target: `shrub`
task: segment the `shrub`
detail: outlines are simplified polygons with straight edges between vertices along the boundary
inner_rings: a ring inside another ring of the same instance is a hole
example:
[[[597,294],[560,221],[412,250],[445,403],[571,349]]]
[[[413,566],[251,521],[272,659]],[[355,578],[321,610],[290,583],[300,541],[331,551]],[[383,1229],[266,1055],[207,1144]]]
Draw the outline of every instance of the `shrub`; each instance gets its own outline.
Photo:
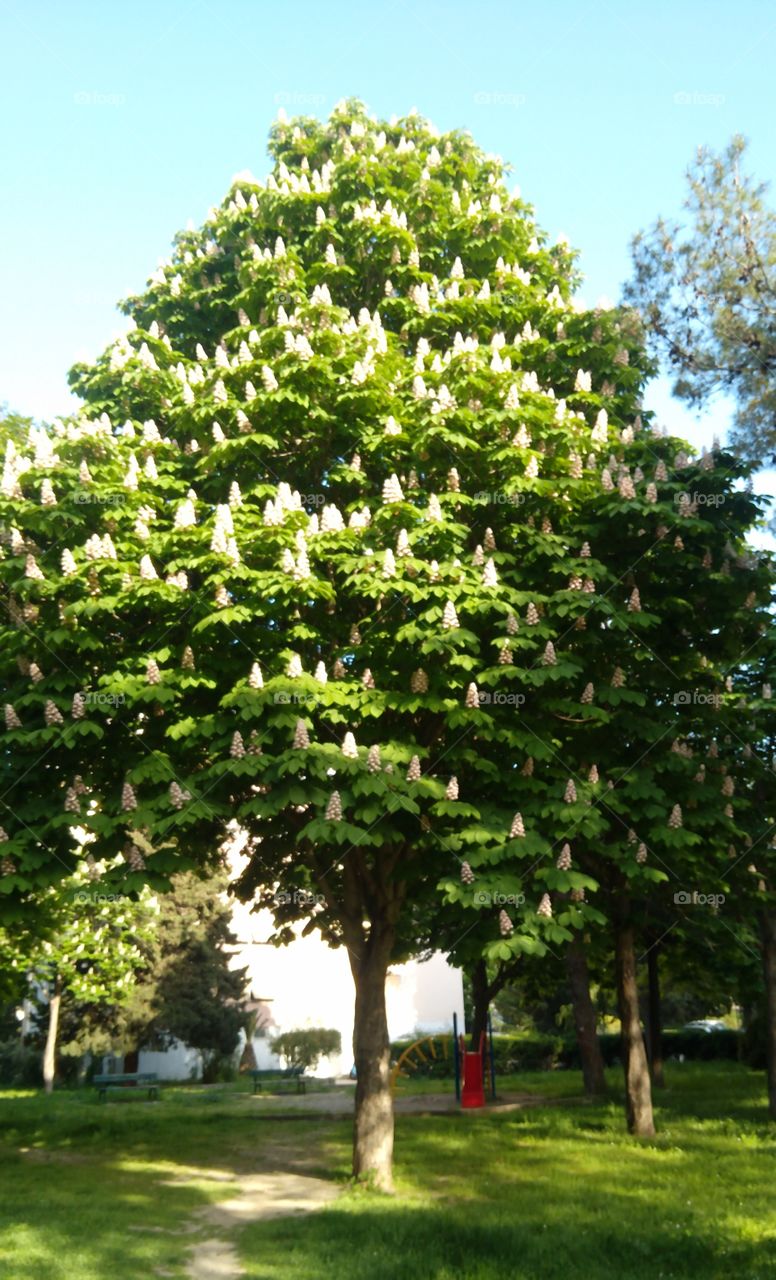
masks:
[[[707,1060],[718,1059],[737,1060],[741,1055],[742,1037],[740,1032],[732,1029],[716,1030],[708,1032],[690,1029],[673,1030],[663,1032],[663,1052],[665,1058],[682,1056],[690,1060]]]
[[[203,1058],[202,1079],[203,1083],[229,1083],[237,1079],[238,1069],[234,1054],[221,1054]]]
[[[40,1051],[21,1042],[18,1038],[0,1041],[0,1085],[16,1087],[37,1087],[42,1084]]]
[[[581,1068],[578,1045],[573,1037],[523,1034],[519,1035],[493,1035],[493,1046],[496,1074],[502,1075],[525,1071]],[[742,1037],[740,1032],[728,1029],[709,1032],[683,1029],[663,1032],[663,1052],[665,1058],[683,1056],[686,1060],[703,1061],[715,1059],[736,1060],[741,1056]],[[434,1058],[427,1054],[427,1062],[415,1062],[414,1068],[408,1068],[407,1075],[438,1079],[453,1078],[454,1062],[452,1055]],[[619,1032],[602,1032],[597,1037],[605,1065],[612,1068],[621,1062],[621,1044]],[[394,1064],[413,1041],[396,1041],[390,1046]]]
[[[320,1028],[307,1028],[294,1030],[280,1034],[271,1041],[271,1050],[285,1059],[287,1066],[306,1070],[316,1067],[321,1058],[341,1051],[341,1034],[336,1030]]]
[[[522,1035],[497,1035],[492,1038],[496,1073],[503,1074],[519,1071],[551,1069],[560,1065],[565,1046],[562,1036]],[[447,1057],[441,1056],[434,1057],[427,1053],[425,1062],[413,1059],[414,1066],[407,1069],[407,1075],[438,1079],[451,1078],[454,1073],[454,1059],[451,1051]],[[413,1041],[395,1041],[391,1046],[392,1059],[395,1063]]]

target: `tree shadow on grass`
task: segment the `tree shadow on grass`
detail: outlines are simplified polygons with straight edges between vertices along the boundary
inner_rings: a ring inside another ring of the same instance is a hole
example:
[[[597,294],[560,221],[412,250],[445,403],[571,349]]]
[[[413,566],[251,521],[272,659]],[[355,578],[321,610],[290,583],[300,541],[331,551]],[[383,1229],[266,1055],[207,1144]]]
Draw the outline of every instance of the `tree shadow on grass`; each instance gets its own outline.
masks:
[[[337,1176],[345,1176],[346,1165],[335,1160],[332,1144],[346,1146],[351,1136],[348,1117],[336,1122],[323,1115],[297,1113],[292,1115],[256,1114],[228,1097],[216,1103],[187,1100],[184,1106],[175,1098],[152,1104],[138,1098],[100,1103],[87,1092],[58,1093],[50,1100],[40,1095],[10,1099],[0,1097],[0,1148],[13,1153],[23,1147],[63,1153],[72,1152],[98,1160],[125,1158],[156,1160],[168,1152],[172,1159],[228,1170],[248,1172],[266,1169],[312,1172],[324,1168],[330,1177],[333,1163]]]
[[[51,1099],[36,1097],[0,1101],[0,1276],[15,1280],[133,1280],[138,1277],[179,1276],[190,1247],[211,1233],[201,1210],[238,1192],[244,1176],[263,1172],[304,1174],[345,1181],[349,1128],[318,1117],[254,1121],[252,1116],[230,1106],[189,1109],[183,1116],[175,1104],[120,1103],[96,1106],[89,1098],[58,1095]]]
[[[499,1116],[402,1117],[397,1124],[397,1166],[399,1195],[393,1200],[359,1194],[345,1197],[333,1207],[305,1220],[251,1225],[239,1237],[239,1249],[247,1280],[314,1280],[331,1273],[339,1280],[400,1280],[415,1274],[434,1280],[630,1280],[721,1280],[733,1274],[755,1280],[776,1276],[776,1221],[773,1210],[773,1137],[719,1115],[678,1123],[678,1116],[667,1115],[666,1133],[645,1143],[623,1133],[623,1116],[616,1104],[605,1103],[584,1117],[551,1109]]]
[[[666,1280],[776,1277],[776,1229],[772,1205],[774,1130],[765,1126],[759,1079],[710,1075],[705,1088],[695,1092],[692,1074],[677,1076],[659,1100],[660,1133],[654,1141],[640,1143],[625,1136],[621,1105],[613,1099],[587,1109],[550,1107],[500,1115],[400,1117],[397,1126],[398,1196],[392,1200],[357,1192],[312,1215],[250,1225],[232,1235],[240,1247],[247,1280],[403,1280],[416,1274],[429,1280]],[[189,1247],[204,1236],[188,1235],[190,1221],[203,1221],[199,1210],[229,1194],[228,1181],[250,1171],[305,1173],[343,1181],[348,1169],[350,1123],[317,1116],[261,1117],[228,1099],[202,1108],[169,1103],[98,1106],[91,1099],[61,1097],[0,1100],[0,1213],[9,1223],[0,1252],[0,1274],[21,1280],[135,1280],[137,1276],[178,1275]]]
[[[244,1229],[237,1244],[246,1280],[317,1280],[329,1274],[340,1280],[402,1280],[409,1276],[421,1276],[426,1280],[650,1280],[719,1280],[733,1274],[752,1280],[763,1280],[776,1274],[776,1242],[709,1240],[678,1229],[668,1232],[658,1219],[629,1221],[630,1206],[627,1197],[614,1197],[612,1212],[604,1221],[584,1206],[584,1191],[579,1188],[575,1199],[556,1195],[554,1211],[545,1214],[516,1202],[510,1214],[468,1206],[427,1208],[399,1205],[363,1207],[357,1212],[336,1206],[301,1220],[280,1220]]]

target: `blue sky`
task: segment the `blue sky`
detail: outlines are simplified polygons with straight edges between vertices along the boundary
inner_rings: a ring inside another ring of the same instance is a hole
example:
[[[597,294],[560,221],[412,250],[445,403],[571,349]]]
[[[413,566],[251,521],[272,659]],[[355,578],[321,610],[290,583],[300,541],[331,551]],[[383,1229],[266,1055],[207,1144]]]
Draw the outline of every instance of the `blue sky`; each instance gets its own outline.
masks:
[[[563,231],[582,252],[586,301],[618,296],[629,265],[628,242],[635,229],[680,209],[685,169],[699,143],[720,147],[738,131],[751,138],[750,165],[767,180],[775,171],[776,10],[770,0],[628,3],[609,0],[415,3],[300,0],[273,5],[242,0],[134,0],[133,4],[1,0],[0,45],[4,51],[0,109],[2,132],[0,402],[42,418],[69,409],[65,373],[73,360],[95,355],[123,325],[115,300],[142,287],[178,228],[203,218],[241,168],[266,173],[265,135],[279,108],[326,116],[340,97],[360,95],[378,115],[403,114],[414,105],[440,128],[467,127],[486,150],[502,155],[550,235]],[[660,383],[650,399],[665,423],[700,443],[725,430],[730,410],[723,402],[696,423]]]

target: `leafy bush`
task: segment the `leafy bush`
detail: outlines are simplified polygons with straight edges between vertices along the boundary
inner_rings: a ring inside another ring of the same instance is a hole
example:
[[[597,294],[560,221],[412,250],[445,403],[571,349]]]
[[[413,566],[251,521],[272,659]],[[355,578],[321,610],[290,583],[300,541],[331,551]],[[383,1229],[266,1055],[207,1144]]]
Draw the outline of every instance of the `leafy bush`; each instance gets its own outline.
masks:
[[[528,1034],[513,1035],[494,1035],[493,1040],[494,1061],[497,1075],[526,1071],[559,1069],[580,1069],[581,1064],[578,1046],[574,1038]],[[714,1059],[735,1060],[741,1056],[742,1033],[728,1029],[709,1032],[685,1029],[663,1032],[663,1052],[665,1058],[682,1056],[689,1061],[705,1061]],[[434,1058],[426,1054],[427,1062],[415,1062],[414,1069],[409,1068],[407,1075],[438,1079],[452,1078],[455,1069],[452,1055]],[[598,1041],[605,1065],[610,1068],[619,1065],[621,1052],[620,1035],[613,1031],[598,1034]],[[392,1059],[395,1063],[412,1041],[395,1041],[391,1046]]]
[[[206,1060],[203,1064],[203,1083],[230,1083],[238,1078],[238,1067],[236,1063],[234,1054],[221,1054]]]
[[[752,1009],[746,1028],[741,1036],[741,1058],[749,1067],[755,1070],[765,1070],[767,1061],[767,1017],[763,1001]]]
[[[41,1066],[41,1058],[38,1050],[21,1042],[18,1038],[0,1041],[0,1085],[16,1087],[36,1087],[42,1085]]]
[[[294,1030],[280,1034],[271,1041],[271,1050],[284,1058],[288,1067],[301,1068],[305,1070],[316,1067],[321,1058],[341,1051],[341,1034],[336,1030],[320,1028],[307,1028]]]
[[[715,1030],[708,1032],[686,1029],[663,1032],[663,1053],[666,1058],[682,1055],[689,1060],[705,1061],[715,1059],[737,1060],[741,1056],[742,1036],[740,1032],[731,1029]]]
[[[561,1036],[541,1035],[493,1036],[494,1061],[497,1073],[504,1074],[520,1071],[547,1070],[557,1067],[560,1063],[564,1048],[564,1041]]]
[[[610,1067],[620,1065],[621,1043],[619,1032],[599,1032],[597,1038],[605,1066]],[[565,1040],[564,1047],[559,1065],[572,1069],[581,1069],[581,1060],[577,1041],[573,1037]]]
[[[496,1073],[503,1074],[520,1071],[551,1069],[561,1064],[561,1057],[564,1051],[564,1039],[558,1036],[524,1035],[497,1035],[492,1038]],[[407,1074],[437,1079],[451,1078],[454,1073],[454,1060],[451,1051],[447,1057],[442,1056],[434,1057],[426,1053],[426,1062],[414,1060],[414,1067],[408,1067]],[[392,1059],[395,1063],[412,1042],[411,1040],[394,1042],[391,1046]]]
[[[741,1033],[731,1029],[708,1032],[690,1029],[664,1030],[662,1038],[663,1059],[677,1058],[681,1055],[688,1061],[737,1060],[741,1054]],[[605,1065],[609,1067],[620,1064],[620,1037],[618,1033],[608,1032],[597,1035]],[[581,1065],[578,1048],[575,1039],[567,1042],[561,1057],[561,1065],[578,1069]]]

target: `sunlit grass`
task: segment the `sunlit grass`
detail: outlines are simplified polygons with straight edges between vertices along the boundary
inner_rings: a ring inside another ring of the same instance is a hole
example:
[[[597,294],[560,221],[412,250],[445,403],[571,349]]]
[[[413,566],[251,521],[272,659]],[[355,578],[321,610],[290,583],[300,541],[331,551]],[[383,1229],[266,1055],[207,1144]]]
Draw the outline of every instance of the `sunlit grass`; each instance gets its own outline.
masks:
[[[766,1120],[762,1079],[734,1066],[678,1067],[659,1099],[660,1133],[652,1142],[637,1142],[624,1135],[620,1100],[567,1109],[558,1106],[496,1116],[402,1117],[397,1127],[398,1196],[390,1203],[364,1195],[349,1196],[314,1218],[249,1227],[240,1242],[243,1265],[250,1280],[309,1280],[332,1271],[341,1280],[394,1280],[414,1274],[441,1280],[552,1280],[573,1277],[590,1280],[741,1276],[753,1280],[776,1275],[776,1133]]]
[[[499,1089],[522,1094],[543,1092],[554,1105],[501,1114],[400,1116],[397,1125],[397,1194],[392,1200],[347,1188],[350,1122],[318,1115],[272,1116],[238,1090],[166,1089],[159,1105],[138,1099],[99,1105],[90,1091],[57,1094],[53,1099],[19,1090],[0,1093],[0,1275],[15,1280],[134,1280],[138,1277],[184,1276],[187,1252],[198,1237],[188,1232],[199,1208],[232,1194],[245,1172],[297,1171],[340,1181],[344,1192],[337,1204],[310,1216],[252,1224],[233,1233],[247,1280],[400,1280],[415,1275],[436,1280],[620,1280],[670,1280],[674,1277],[756,1280],[776,1276],[776,1128],[767,1121],[763,1078],[733,1064],[685,1064],[669,1070],[669,1087],[658,1096],[659,1134],[652,1142],[635,1142],[624,1133],[618,1072],[609,1073],[612,1097],[597,1105],[562,1100],[582,1095],[578,1072],[528,1073],[499,1081]],[[452,1082],[430,1081],[432,1093],[452,1089]]]

